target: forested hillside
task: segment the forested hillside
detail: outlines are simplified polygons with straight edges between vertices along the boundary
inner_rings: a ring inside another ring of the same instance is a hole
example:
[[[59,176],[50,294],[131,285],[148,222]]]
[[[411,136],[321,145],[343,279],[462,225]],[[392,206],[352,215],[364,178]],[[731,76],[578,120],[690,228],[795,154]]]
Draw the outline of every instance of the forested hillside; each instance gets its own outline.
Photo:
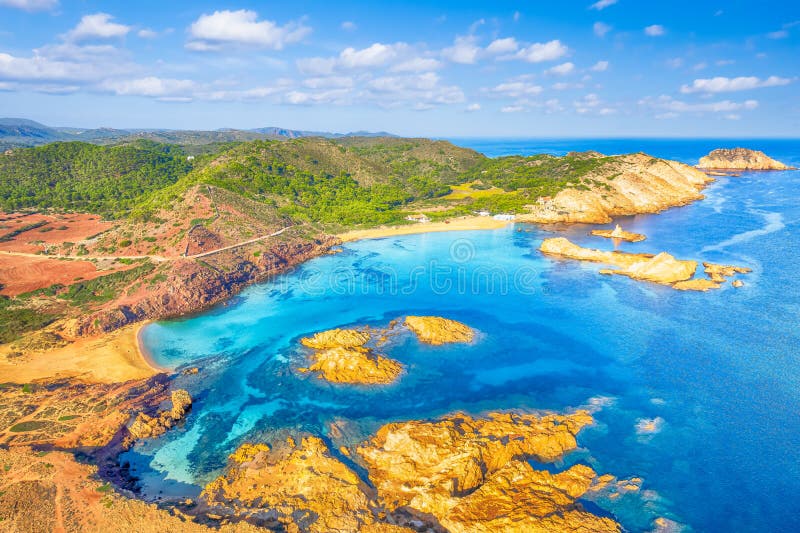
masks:
[[[0,155],[0,210],[11,211],[28,208],[65,210],[90,212],[113,218],[123,216],[147,194],[173,184],[191,170],[192,166],[181,149],[173,145],[162,145],[146,141],[139,141],[135,143],[111,147],[104,147],[78,142],[58,142],[35,148],[15,149],[10,155]]]

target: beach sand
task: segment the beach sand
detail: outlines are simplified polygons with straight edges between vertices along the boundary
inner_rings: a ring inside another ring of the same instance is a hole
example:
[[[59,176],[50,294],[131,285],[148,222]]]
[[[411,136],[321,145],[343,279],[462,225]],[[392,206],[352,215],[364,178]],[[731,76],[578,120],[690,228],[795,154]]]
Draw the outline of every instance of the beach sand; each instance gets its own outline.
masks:
[[[389,226],[370,229],[349,231],[336,236],[344,242],[348,242],[365,239],[370,239],[404,235],[434,232],[472,230],[500,229],[514,221],[496,220],[492,217],[468,216],[451,219],[447,222],[414,223],[401,226]]]
[[[135,324],[105,335],[80,339],[66,346],[43,352],[30,353],[18,358],[9,359],[5,356],[13,350],[7,345],[0,347],[0,382],[28,383],[35,380],[44,378],[80,376],[89,380],[109,383],[149,377],[162,370],[154,365],[140,348],[138,336],[139,330],[146,324]]]

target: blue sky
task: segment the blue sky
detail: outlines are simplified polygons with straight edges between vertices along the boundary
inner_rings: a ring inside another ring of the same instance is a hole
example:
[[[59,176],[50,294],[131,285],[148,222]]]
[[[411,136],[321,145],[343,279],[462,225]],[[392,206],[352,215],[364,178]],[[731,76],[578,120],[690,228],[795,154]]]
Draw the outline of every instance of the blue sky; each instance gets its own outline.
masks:
[[[383,130],[405,135],[444,136],[731,136],[800,137],[800,3],[792,1],[681,1],[661,2],[622,0],[491,2],[367,2],[347,0],[332,2],[165,1],[109,2],[57,0],[0,0],[0,116],[26,117],[51,125],[195,129],[281,127],[334,131]]]

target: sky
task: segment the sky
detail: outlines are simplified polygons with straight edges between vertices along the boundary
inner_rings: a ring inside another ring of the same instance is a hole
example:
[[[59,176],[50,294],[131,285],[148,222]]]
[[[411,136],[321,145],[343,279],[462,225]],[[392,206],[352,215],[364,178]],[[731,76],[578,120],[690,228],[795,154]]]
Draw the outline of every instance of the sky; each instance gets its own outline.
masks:
[[[189,1],[0,0],[0,116],[28,118],[53,126],[194,129],[279,127],[323,131],[387,131],[402,135],[453,137],[800,137],[800,1],[724,1],[563,0],[559,1],[370,1],[342,0],[321,2]]]

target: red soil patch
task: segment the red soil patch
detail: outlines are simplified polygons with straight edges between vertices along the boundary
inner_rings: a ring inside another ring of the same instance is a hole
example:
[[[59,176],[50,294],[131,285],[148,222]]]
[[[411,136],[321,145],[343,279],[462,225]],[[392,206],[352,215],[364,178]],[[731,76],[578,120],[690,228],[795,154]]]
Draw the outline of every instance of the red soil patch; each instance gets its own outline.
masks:
[[[98,271],[92,262],[51,259],[44,257],[31,257],[7,255],[0,253],[0,285],[2,285],[1,294],[13,297],[23,293],[46,287],[58,283],[65,285],[70,285],[76,282],[76,278],[91,279],[112,273],[112,270],[106,270]]]
[[[44,244],[31,244],[38,241],[48,245],[59,245],[65,242],[78,242],[103,232],[113,227],[113,223],[102,221],[98,215],[84,214],[62,214],[52,215],[44,214],[4,213],[0,212],[0,238],[28,225],[46,223],[23,232],[16,236],[12,240],[0,243],[0,250],[30,253],[37,253],[44,249]]]

